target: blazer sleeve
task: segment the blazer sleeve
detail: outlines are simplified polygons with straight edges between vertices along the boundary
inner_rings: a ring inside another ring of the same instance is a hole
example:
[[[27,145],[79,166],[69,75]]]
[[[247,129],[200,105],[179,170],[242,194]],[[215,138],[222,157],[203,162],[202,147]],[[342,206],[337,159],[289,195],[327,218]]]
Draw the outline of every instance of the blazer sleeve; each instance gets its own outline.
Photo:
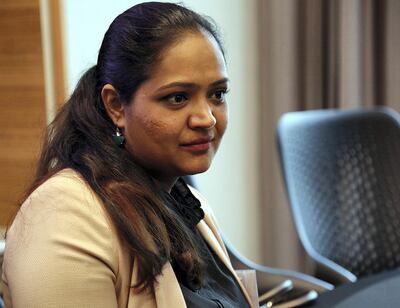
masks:
[[[33,307],[50,308],[72,308],[81,307],[112,308],[117,307],[117,301],[115,287],[116,277],[118,270],[118,253],[115,245],[116,235],[98,199],[82,180],[75,175],[57,175],[43,184],[25,201],[7,234],[3,270],[3,277],[6,291],[5,295],[6,307],[21,308]]]

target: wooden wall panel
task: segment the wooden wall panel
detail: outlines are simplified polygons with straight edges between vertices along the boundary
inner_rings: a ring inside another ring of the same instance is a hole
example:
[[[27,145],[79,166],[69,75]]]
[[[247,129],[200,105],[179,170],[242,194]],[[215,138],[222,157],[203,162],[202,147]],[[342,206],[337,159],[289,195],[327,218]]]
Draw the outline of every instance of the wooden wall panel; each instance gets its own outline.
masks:
[[[22,194],[32,177],[40,146],[42,133],[46,123],[46,115],[45,98],[40,19],[39,0],[0,0],[0,7],[0,151],[0,225],[6,224],[21,200]]]
[[[64,36],[63,21],[61,9],[61,4],[60,0],[53,0],[49,2],[50,14],[49,18],[51,23],[51,42],[53,61],[53,72],[55,100],[55,106],[57,110],[63,105],[67,98],[66,93],[65,73],[64,66]]]

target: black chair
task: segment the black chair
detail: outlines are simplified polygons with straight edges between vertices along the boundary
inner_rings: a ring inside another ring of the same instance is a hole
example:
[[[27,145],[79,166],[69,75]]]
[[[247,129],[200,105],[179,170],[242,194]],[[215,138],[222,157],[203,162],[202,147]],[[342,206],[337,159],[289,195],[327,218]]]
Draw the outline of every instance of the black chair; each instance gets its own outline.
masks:
[[[400,140],[399,114],[387,108],[339,110],[324,110],[287,113],[279,120],[277,134],[282,168],[292,212],[300,239],[307,253],[317,262],[317,276],[336,284],[355,281],[359,277],[399,267],[400,261]]]

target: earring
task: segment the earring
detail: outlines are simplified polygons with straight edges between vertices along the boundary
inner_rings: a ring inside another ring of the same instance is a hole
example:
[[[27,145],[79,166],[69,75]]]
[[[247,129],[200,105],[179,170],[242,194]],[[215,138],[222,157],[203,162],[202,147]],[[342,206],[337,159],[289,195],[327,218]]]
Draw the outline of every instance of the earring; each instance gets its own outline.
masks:
[[[125,138],[121,132],[120,131],[118,127],[116,127],[116,131],[114,135],[113,133],[113,138],[114,142],[117,146],[121,147],[123,146],[125,142]]]

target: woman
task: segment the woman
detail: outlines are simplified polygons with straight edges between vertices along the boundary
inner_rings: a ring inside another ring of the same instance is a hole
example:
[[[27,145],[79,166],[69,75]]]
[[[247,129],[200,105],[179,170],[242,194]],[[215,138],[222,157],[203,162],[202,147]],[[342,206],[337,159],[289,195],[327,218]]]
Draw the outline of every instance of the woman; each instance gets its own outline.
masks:
[[[207,171],[217,150],[227,124],[227,109],[225,98],[229,86],[222,47],[214,26],[209,20],[181,6],[174,4],[152,2],[134,6],[117,17],[106,33],[100,49],[97,64],[84,74],[72,95],[50,126],[35,180],[29,193],[7,234],[4,268],[5,302],[8,307],[249,307],[249,297],[232,269],[212,215],[199,193],[186,185],[180,176]]]

